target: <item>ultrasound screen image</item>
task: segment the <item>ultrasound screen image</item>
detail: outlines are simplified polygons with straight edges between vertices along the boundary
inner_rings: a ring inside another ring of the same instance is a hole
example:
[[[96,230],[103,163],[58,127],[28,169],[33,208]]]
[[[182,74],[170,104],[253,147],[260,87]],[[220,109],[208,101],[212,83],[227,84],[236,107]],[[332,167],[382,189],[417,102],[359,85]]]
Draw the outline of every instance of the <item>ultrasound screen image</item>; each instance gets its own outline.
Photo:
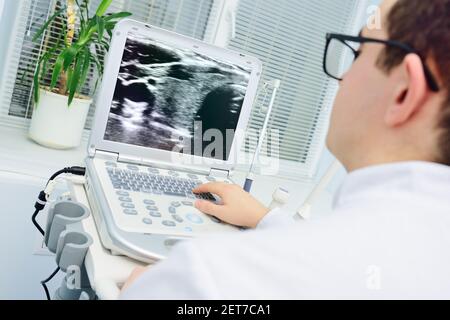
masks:
[[[176,48],[135,33],[129,33],[127,38],[104,138],[105,140],[146,147],[170,151],[186,147],[186,140],[190,143],[189,154],[227,160],[233,136],[227,135],[227,129],[236,129],[252,70],[240,66],[222,62],[187,49]],[[203,152],[211,142],[206,141],[201,137],[208,129],[218,129],[223,135],[223,152],[214,151],[209,155]],[[193,145],[200,142],[200,148]]]

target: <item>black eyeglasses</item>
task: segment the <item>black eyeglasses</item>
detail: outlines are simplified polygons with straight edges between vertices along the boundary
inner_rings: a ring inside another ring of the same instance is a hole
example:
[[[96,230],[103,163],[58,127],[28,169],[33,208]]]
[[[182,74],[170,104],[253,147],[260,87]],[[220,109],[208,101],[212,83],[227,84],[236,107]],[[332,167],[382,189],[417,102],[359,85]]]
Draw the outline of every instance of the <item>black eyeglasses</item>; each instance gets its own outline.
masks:
[[[339,34],[330,33],[326,35],[326,44],[323,63],[324,72],[332,78],[341,81],[343,78],[344,74],[348,72],[354,62],[358,57],[360,53],[359,48],[362,43],[377,43],[395,47],[410,53],[417,54],[420,58],[424,67],[424,72],[428,85],[433,92],[439,92],[439,87],[435,78],[426,64],[422,56],[413,48],[401,42],[389,40],[383,40],[358,36],[358,37]],[[342,59],[348,59],[346,61]]]

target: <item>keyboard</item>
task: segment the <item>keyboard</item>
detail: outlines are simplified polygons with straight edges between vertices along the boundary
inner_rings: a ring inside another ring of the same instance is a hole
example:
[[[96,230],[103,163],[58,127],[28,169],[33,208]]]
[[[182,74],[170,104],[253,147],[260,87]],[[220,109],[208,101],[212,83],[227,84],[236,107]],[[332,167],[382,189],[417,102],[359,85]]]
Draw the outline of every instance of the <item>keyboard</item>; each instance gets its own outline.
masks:
[[[213,216],[203,214],[194,207],[195,199],[201,199],[218,203],[220,199],[209,193],[196,194],[191,191],[199,185],[210,182],[216,182],[233,183],[229,180],[217,178],[210,176],[147,166],[113,162],[97,159],[94,162],[98,168],[103,185],[103,190],[110,207],[113,220],[117,227],[123,231],[146,234],[162,234],[170,236],[186,236],[190,237],[198,234],[219,232],[236,231],[236,227],[230,226]]]
[[[174,171],[170,171],[167,173],[171,176],[160,175],[158,169],[154,168],[148,168],[148,172],[140,172],[138,166],[128,165],[126,170],[115,167],[107,166],[107,171],[114,189],[119,190],[139,192],[149,194],[175,196],[176,197],[183,197],[195,199],[195,198],[213,201],[215,200],[214,196],[210,193],[194,194],[191,190],[203,183],[198,180],[198,176],[193,174],[188,175],[190,179],[178,177],[179,173]],[[210,181],[216,180],[210,177],[205,178]]]

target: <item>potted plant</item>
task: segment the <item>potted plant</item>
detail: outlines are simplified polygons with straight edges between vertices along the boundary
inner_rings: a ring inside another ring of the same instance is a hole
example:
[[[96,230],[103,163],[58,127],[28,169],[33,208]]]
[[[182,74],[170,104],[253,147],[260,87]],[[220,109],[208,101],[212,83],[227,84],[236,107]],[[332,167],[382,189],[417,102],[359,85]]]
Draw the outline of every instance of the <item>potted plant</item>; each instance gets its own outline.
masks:
[[[112,0],[102,0],[93,16],[89,16],[89,0],[67,0],[58,2],[59,6],[56,11],[37,32],[33,39],[34,42],[38,41],[46,31],[55,33],[53,26],[56,22],[63,27],[59,27],[55,43],[44,45],[34,73],[34,109],[29,131],[29,137],[41,145],[54,148],[65,149],[76,147],[80,145],[82,135],[86,119],[92,100],[89,96],[82,94],[82,90],[87,81],[91,81],[89,75],[92,71],[97,73],[94,93],[103,73],[102,57],[108,51],[113,29],[118,21],[123,18],[131,15],[128,11],[105,15],[106,11],[111,4]]]

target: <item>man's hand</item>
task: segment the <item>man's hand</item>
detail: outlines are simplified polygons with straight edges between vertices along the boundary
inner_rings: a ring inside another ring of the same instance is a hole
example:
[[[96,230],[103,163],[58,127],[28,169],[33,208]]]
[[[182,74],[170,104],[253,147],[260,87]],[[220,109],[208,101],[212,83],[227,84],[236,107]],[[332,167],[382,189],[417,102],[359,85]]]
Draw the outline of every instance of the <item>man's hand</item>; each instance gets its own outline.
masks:
[[[222,183],[208,183],[199,186],[192,191],[195,193],[212,193],[217,195],[221,198],[222,202],[219,206],[209,201],[201,200],[197,200],[195,203],[195,207],[202,212],[216,217],[227,223],[238,226],[255,228],[260,221],[270,210],[267,208],[240,187],[241,186]]]

